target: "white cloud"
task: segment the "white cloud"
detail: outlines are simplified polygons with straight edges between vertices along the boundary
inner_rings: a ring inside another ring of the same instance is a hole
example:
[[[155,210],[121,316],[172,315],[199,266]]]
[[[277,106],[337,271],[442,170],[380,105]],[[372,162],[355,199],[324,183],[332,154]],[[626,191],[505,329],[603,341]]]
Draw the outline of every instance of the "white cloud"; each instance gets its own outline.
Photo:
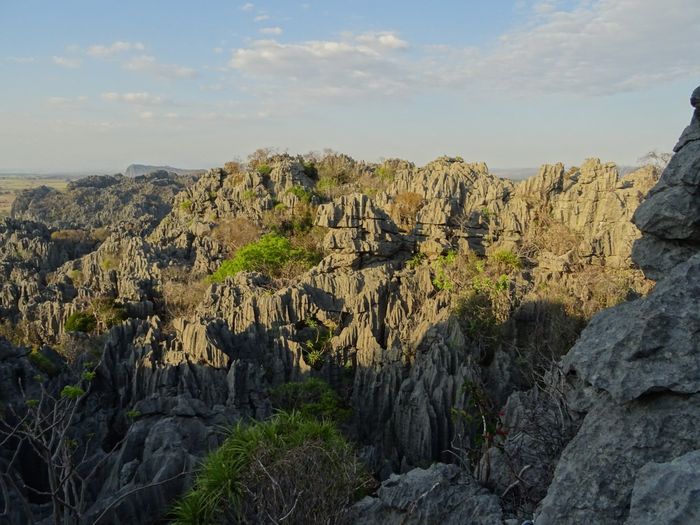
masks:
[[[421,93],[435,94],[441,88],[468,94],[478,90],[499,90],[513,96],[562,93],[577,96],[594,96],[643,89],[681,79],[696,79],[700,74],[700,62],[690,48],[691,35],[700,34],[700,3],[695,0],[668,0],[662,5],[656,2],[635,0],[578,0],[573,3],[560,0],[542,0],[530,5],[526,21],[518,28],[502,35],[491,46],[464,48],[447,45],[414,46],[394,32],[386,31],[358,34],[346,33],[335,39],[281,43],[274,39],[255,40],[233,52],[228,66],[240,74],[240,88],[255,94],[263,105],[303,107],[308,97],[365,100],[369,97],[391,97]]]
[[[173,64],[163,64],[158,62],[153,56],[145,55],[141,55],[130,60],[124,63],[124,68],[131,71],[143,72],[164,78],[192,78],[196,76],[196,69]]]
[[[59,56],[53,56],[52,59],[53,63],[59,66],[71,69],[75,69],[80,67],[82,62],[80,59],[75,58],[71,58]]]
[[[540,1],[534,6],[532,19],[526,27],[502,36],[494,49],[477,52],[466,50],[462,64],[444,63],[445,76],[460,85],[480,80],[508,89],[545,93],[560,92],[594,95],[634,90],[682,78],[689,78],[700,74],[700,62],[689,47],[691,36],[700,34],[700,4],[695,0],[668,0],[663,3],[637,0],[579,0],[572,9],[564,9],[557,0]],[[455,65],[462,70],[456,72]]]
[[[150,111],[146,111],[139,113],[139,118],[144,119],[151,119],[154,117],[154,113]]]
[[[254,10],[255,9],[255,5],[252,3],[249,2],[244,4],[239,8],[243,11],[246,12],[250,12]]]
[[[96,45],[90,46],[87,50],[88,55],[101,58],[108,57],[120,53],[130,51],[143,51],[145,48],[143,44],[139,42],[134,42],[116,41],[109,45]]]
[[[357,36],[357,41],[372,45],[378,45],[392,49],[405,49],[409,47],[408,42],[399,38],[394,32],[381,32],[377,33],[367,33]]]
[[[154,105],[160,105],[166,101],[162,97],[153,95],[147,92],[128,92],[124,93],[112,92],[106,92],[101,94],[101,99],[108,101],[119,101],[141,106]]]
[[[266,35],[281,35],[283,31],[280,27],[267,27],[259,29],[259,32]]]
[[[234,50],[228,65],[243,75],[247,81],[261,82],[264,87],[251,88],[259,98],[270,101],[288,100],[292,103],[300,103],[310,97],[332,98],[361,98],[369,95],[385,97],[405,93],[414,75],[401,57],[403,49],[409,45],[392,32],[359,34],[344,34],[339,40],[318,40],[293,43],[281,43],[272,39],[254,41],[247,47]]]
[[[223,53],[223,48],[221,47],[217,47],[212,49],[215,54],[219,54]]]
[[[254,17],[254,19],[255,22],[260,22],[268,20],[270,18],[269,15],[265,14],[261,14]]]

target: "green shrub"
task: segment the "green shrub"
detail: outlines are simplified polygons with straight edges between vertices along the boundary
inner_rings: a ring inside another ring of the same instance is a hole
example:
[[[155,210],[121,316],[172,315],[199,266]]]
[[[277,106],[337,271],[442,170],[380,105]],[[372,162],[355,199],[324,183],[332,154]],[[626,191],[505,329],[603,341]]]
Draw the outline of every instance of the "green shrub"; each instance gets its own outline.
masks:
[[[81,332],[88,333],[93,331],[96,327],[97,321],[94,315],[84,312],[75,312],[68,317],[65,324],[65,330],[68,332]]]
[[[252,190],[244,190],[241,196],[243,200],[252,200],[256,197],[256,193]]]
[[[418,267],[425,261],[426,257],[425,253],[417,252],[407,261],[407,266],[412,269],[414,269]]]
[[[514,253],[510,250],[505,249],[501,249],[496,251],[489,256],[489,262],[493,262],[501,265],[510,270],[516,270],[521,268],[521,261],[519,257]]]
[[[283,517],[289,523],[336,523],[368,479],[349,446],[331,421],[319,421],[295,412],[279,412],[268,421],[236,426],[220,447],[206,458],[192,488],[175,507],[175,524],[279,523]]]
[[[86,393],[82,388],[75,385],[65,385],[61,391],[60,396],[67,399],[76,400]]]
[[[310,378],[300,382],[293,382],[282,384],[271,391],[271,398],[272,406],[276,409],[286,411],[297,411],[306,416],[321,420],[326,419],[341,422],[347,419],[350,414],[350,410],[343,407],[340,397],[325,381],[314,378]]]
[[[456,259],[456,253],[453,251],[449,251],[446,255],[438,257],[433,264],[434,275],[433,284],[437,290],[444,291],[451,291],[454,287],[454,283],[448,274],[448,267],[454,264]]]
[[[318,176],[318,170],[313,162],[304,162],[303,164],[303,168],[304,172],[309,178],[316,179]]]
[[[193,207],[193,203],[191,200],[187,199],[182,201],[179,205],[180,210],[181,210],[188,213],[192,211]]]
[[[293,187],[287,190],[287,192],[296,196],[302,203],[309,204],[312,200],[313,196],[313,192],[307,189],[300,185],[294,185]]]
[[[263,236],[257,241],[248,244],[240,248],[232,259],[225,260],[220,267],[209,279],[214,282],[220,282],[243,271],[257,271],[273,277],[278,276],[286,264],[293,262],[309,267],[317,262],[317,255],[300,248],[293,248],[289,239],[274,233],[270,233]]]
[[[395,171],[393,167],[389,165],[383,165],[378,167],[376,171],[377,176],[384,182],[389,182],[393,180],[395,176]]]
[[[59,370],[59,367],[39,350],[37,347],[34,347],[28,356],[31,363],[37,368],[49,376],[52,377],[58,374]]]
[[[257,167],[257,171],[260,175],[265,176],[269,176],[272,170],[272,168],[267,164],[263,164]]]

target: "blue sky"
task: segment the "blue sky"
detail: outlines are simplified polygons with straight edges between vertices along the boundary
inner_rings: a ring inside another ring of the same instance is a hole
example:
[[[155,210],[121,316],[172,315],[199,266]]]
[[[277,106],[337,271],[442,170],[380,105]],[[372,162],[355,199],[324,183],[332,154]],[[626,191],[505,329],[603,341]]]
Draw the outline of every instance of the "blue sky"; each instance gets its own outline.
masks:
[[[401,157],[422,164],[444,153],[502,168],[529,167],[557,161],[575,165],[591,155],[629,165],[649,150],[669,151],[691,115],[687,96],[700,82],[697,38],[700,33],[700,2],[693,0],[386,1],[212,1],[199,3],[178,1],[0,1],[0,171],[120,171],[132,162],[190,167],[211,167],[265,146],[295,153],[332,148],[372,162],[382,157]]]

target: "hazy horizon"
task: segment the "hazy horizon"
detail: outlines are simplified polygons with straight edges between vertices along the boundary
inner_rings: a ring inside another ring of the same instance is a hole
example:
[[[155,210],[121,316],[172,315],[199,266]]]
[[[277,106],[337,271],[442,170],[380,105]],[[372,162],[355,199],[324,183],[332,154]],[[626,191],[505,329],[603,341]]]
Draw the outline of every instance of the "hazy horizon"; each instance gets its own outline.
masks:
[[[119,172],[134,162],[192,168],[216,166],[264,146],[299,153],[330,148],[364,160],[399,157],[421,165],[441,155],[459,155],[469,161],[483,161],[499,170],[530,169],[556,162],[577,165],[590,156],[631,166],[649,150],[669,151],[692,114],[687,99],[700,77],[700,62],[692,55],[693,37],[700,33],[700,4],[690,0],[571,0],[468,2],[336,2],[210,2],[204,7],[183,2],[159,4],[127,1],[108,7],[81,0],[65,4],[31,1],[0,5],[0,74],[3,79],[3,96],[0,100],[0,172]]]

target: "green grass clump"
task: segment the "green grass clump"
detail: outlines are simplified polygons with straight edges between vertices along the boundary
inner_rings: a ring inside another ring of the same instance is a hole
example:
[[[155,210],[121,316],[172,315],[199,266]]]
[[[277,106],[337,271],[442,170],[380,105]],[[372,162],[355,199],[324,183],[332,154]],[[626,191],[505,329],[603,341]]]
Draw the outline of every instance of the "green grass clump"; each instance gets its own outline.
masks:
[[[193,203],[191,200],[187,199],[182,201],[179,205],[180,210],[181,210],[188,213],[192,211],[193,207]]]
[[[224,261],[218,270],[209,277],[212,282],[220,282],[243,271],[257,271],[276,278],[288,263],[296,262],[304,266],[310,267],[317,262],[317,255],[306,249],[293,247],[289,239],[276,233],[270,233],[263,236],[258,240],[241,247],[232,258]]]
[[[332,420],[340,423],[350,416],[350,410],[343,407],[340,397],[325,381],[314,378],[310,378],[300,382],[293,382],[282,384],[271,391],[271,403],[274,408],[285,411],[298,411],[304,416],[322,420]]]
[[[257,171],[260,175],[265,176],[269,176],[272,170],[272,169],[269,165],[265,164],[261,164],[263,165],[258,166]]]
[[[496,251],[489,256],[489,262],[493,262],[504,266],[508,269],[513,270],[520,269],[522,265],[520,258],[516,254],[510,250],[505,249],[501,249]]]
[[[69,316],[65,324],[65,330],[68,332],[79,332],[88,333],[95,330],[97,323],[95,316],[89,313],[83,312],[75,312]]]
[[[174,510],[175,524],[208,524],[280,522],[280,518],[287,518],[289,523],[335,523],[359,489],[367,480],[350,447],[332,422],[314,419],[295,412],[279,412],[269,420],[248,425],[240,424],[234,427],[221,446],[206,458],[192,488],[180,501]]]

